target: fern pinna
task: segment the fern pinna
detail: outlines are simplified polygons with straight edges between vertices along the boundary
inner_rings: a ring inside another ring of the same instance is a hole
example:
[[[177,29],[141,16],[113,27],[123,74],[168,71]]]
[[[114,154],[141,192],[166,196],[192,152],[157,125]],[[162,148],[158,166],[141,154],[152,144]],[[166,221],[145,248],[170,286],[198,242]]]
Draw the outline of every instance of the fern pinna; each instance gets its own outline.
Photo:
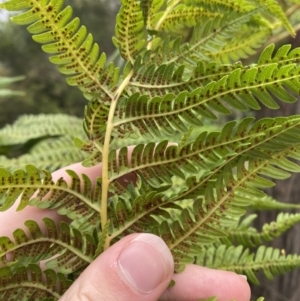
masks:
[[[9,0],[0,5],[2,9],[19,12],[10,19],[17,24],[25,25],[35,41],[42,44],[42,49],[51,55],[50,62],[57,65],[60,72],[68,76],[67,81],[71,86],[78,86],[87,100],[83,125],[87,138],[77,137],[74,144],[89,155],[82,157],[85,166],[92,166],[102,162],[102,175],[94,186],[86,175],[82,179],[73,171],[68,171],[71,180],[70,185],[62,179],[54,180],[49,172],[28,164],[25,169],[0,169],[1,212],[7,210],[19,199],[18,211],[28,206],[57,210],[71,220],[70,226],[64,223],[57,227],[50,218],[43,221],[48,233],[43,235],[39,225],[31,219],[25,223],[29,233],[17,228],[12,238],[0,237],[0,293],[1,299],[17,296],[25,301],[35,295],[35,300],[57,300],[86,266],[99,254],[124,235],[135,232],[152,232],[163,238],[173,253],[177,273],[189,262],[216,268],[230,270],[247,275],[250,281],[257,283],[256,271],[261,268],[268,278],[299,266],[300,260],[297,255],[286,255],[275,249],[256,246],[277,236],[299,221],[299,215],[279,215],[277,221],[265,226],[261,233],[250,227],[255,216],[251,215],[241,220],[247,211],[255,209],[278,209],[299,208],[291,204],[281,204],[267,197],[262,189],[274,186],[272,179],[287,179],[291,173],[300,171],[295,161],[300,159],[300,116],[256,119],[252,117],[233,120],[251,110],[260,110],[262,106],[278,110],[281,101],[291,103],[296,102],[300,89],[299,49],[286,44],[276,50],[274,43],[264,47],[256,64],[246,64],[241,61],[249,57],[276,35],[295,34],[294,28],[299,20],[300,5],[297,1],[249,0],[123,0],[116,21],[116,33],[113,41],[124,60],[124,66],[117,66],[107,59],[79,19],[72,17],[72,8],[64,5],[64,0]],[[41,260],[47,260],[47,270],[42,271],[38,265]],[[292,6],[286,13],[284,7]],[[127,176],[131,181],[121,181]]]

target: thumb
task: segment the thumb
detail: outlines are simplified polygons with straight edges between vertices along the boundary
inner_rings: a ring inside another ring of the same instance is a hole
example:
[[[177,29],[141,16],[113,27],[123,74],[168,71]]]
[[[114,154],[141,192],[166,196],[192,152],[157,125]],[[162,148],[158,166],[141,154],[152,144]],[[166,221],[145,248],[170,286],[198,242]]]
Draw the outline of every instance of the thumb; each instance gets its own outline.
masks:
[[[143,300],[148,301],[157,301],[168,286],[173,275],[174,264],[172,256],[168,248],[162,239],[152,234],[133,234],[124,238],[112,246],[104,252],[88,266],[80,276],[62,297],[59,301],[77,301],[81,300],[90,301],[116,301],[139,301]]]

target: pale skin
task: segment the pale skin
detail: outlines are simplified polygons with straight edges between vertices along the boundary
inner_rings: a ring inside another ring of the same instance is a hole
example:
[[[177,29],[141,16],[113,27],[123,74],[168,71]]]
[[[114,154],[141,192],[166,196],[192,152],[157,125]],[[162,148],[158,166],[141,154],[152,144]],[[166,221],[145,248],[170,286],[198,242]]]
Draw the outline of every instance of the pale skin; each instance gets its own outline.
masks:
[[[218,301],[250,301],[250,289],[246,279],[232,272],[214,270],[194,265],[188,265],[182,273],[173,274],[173,262],[171,254],[161,239],[150,234],[132,234],[119,241],[103,253],[91,264],[86,269],[59,301],[116,301],[158,301],[194,301],[218,295]],[[41,210],[34,207],[26,207],[23,211],[16,212],[18,202],[8,210],[0,213],[0,236],[7,236],[12,238],[12,233],[17,227],[26,230],[24,222],[29,219],[37,221],[43,229],[42,219],[49,216],[58,223],[66,218],[61,216],[54,210]],[[66,172],[67,169],[74,170],[78,175],[85,174],[94,182],[101,174],[101,164],[91,168],[83,168],[80,162],[58,170],[53,173],[54,180],[63,177],[68,183],[70,179]],[[140,274],[139,267],[146,265],[149,258],[155,258],[155,262],[159,262],[160,266],[154,267],[150,260],[148,269]],[[133,271],[138,277],[137,283],[133,281],[128,271],[132,272],[131,261],[134,266]],[[176,283],[174,287],[167,288],[172,278]],[[161,277],[157,274],[161,273],[163,268],[163,273]],[[158,272],[150,273],[151,269]],[[136,253],[135,250],[144,250]]]

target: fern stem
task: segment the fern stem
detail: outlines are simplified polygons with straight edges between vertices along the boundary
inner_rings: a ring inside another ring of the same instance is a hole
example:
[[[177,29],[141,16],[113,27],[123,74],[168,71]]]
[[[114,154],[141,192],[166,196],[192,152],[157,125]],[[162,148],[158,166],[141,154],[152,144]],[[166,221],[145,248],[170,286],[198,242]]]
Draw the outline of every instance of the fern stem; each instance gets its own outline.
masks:
[[[133,69],[126,77],[121,84],[115,93],[111,104],[107,122],[107,124],[105,136],[103,148],[102,169],[102,192],[100,209],[101,227],[103,231],[107,222],[107,214],[108,194],[109,184],[110,182],[108,172],[108,161],[109,157],[110,145],[111,136],[114,126],[114,116],[117,105],[118,100],[124,89],[125,89],[133,75]],[[109,247],[110,241],[108,234],[105,239],[104,250],[105,250]]]

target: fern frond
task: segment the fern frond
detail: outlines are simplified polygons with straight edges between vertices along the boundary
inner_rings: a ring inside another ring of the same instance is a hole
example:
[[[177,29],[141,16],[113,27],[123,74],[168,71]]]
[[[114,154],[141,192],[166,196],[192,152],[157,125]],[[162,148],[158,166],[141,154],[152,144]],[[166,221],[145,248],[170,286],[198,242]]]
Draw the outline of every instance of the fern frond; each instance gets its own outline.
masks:
[[[135,0],[122,0],[122,5],[120,10],[117,16],[116,31],[116,36],[113,40],[116,47],[120,49],[120,52],[123,58],[133,64],[138,54],[146,45],[147,33],[144,22],[144,15],[140,5],[144,4],[144,13],[145,11],[145,1],[143,1],[143,4],[139,1]]]
[[[239,228],[229,230],[229,235],[228,239],[229,239],[233,242],[237,242],[242,245],[246,247],[253,247],[257,246],[262,245],[263,242],[271,241],[275,238],[279,236],[286,231],[296,224],[300,222],[300,214],[279,213],[275,221],[268,223],[264,224],[261,232],[258,232],[256,228],[251,227],[252,220],[247,219],[246,221],[242,220],[238,227]]]
[[[131,157],[131,163],[128,162],[128,151],[127,147],[122,148],[117,156],[116,151],[112,151],[109,156],[109,174],[111,182],[131,172],[139,172],[148,183],[152,187],[160,186],[162,182],[167,183],[172,183],[171,176],[176,175],[184,179],[184,172],[197,174],[201,168],[202,172],[212,170],[230,159],[248,151],[247,155],[258,156],[259,151],[254,149],[261,145],[273,143],[271,148],[275,146],[277,135],[280,142],[276,149],[281,146],[285,147],[284,139],[289,139],[290,135],[298,136],[299,115],[289,119],[285,118],[265,119],[253,124],[253,118],[246,118],[238,124],[234,121],[229,123],[223,128],[222,132],[203,132],[193,141],[188,143],[184,146],[180,145],[180,152],[178,146],[172,145],[171,147],[166,140],[156,145],[156,143],[140,144],[134,148]],[[263,128],[268,130],[262,133]]]
[[[244,111],[250,108],[256,110],[261,109],[258,100],[266,106],[274,109],[279,107],[273,99],[273,95],[286,102],[292,102],[296,100],[289,90],[293,91],[298,95],[300,86],[298,74],[300,66],[296,66],[300,53],[299,47],[291,51],[289,45],[283,46],[274,54],[274,45],[270,45],[262,53],[257,65],[243,66],[239,63],[232,65],[220,65],[216,63],[205,64],[200,61],[188,77],[185,73],[186,68],[182,65],[176,68],[175,64],[163,65],[157,68],[152,64],[148,69],[147,64],[136,63],[135,71],[126,89],[126,94],[120,98],[115,114],[112,133],[115,138],[130,138],[142,136],[147,140],[151,139],[155,136],[174,136],[174,131],[186,132],[187,128],[181,120],[184,120],[191,124],[198,126],[203,125],[198,116],[215,119],[217,114],[230,114],[230,106],[236,110]],[[94,165],[101,158],[102,146],[109,111],[95,99],[89,103],[86,109],[85,130],[93,143],[80,143],[81,149],[86,150],[94,154]],[[96,145],[95,140],[101,142]]]
[[[231,65],[224,65],[213,62],[206,63],[202,61],[197,61],[197,66],[188,73],[187,68],[183,65],[176,67],[175,64],[167,64],[157,67],[153,64],[149,65],[151,59],[144,57],[143,60],[146,64],[136,63],[135,69],[135,73],[132,77],[130,82],[126,90],[127,94],[132,95],[137,92],[150,97],[166,95],[166,92],[172,93],[176,96],[183,91],[191,92],[200,86],[204,86],[214,81],[217,81],[230,74],[237,69],[242,69],[241,73],[244,74],[252,66],[261,70],[275,63],[280,67],[290,64],[299,64],[300,48],[295,48],[291,50],[291,45],[285,45],[281,47],[275,52],[275,45],[270,43],[262,52],[256,65],[244,66],[239,62]]]
[[[32,148],[28,153],[17,158],[13,158],[11,159],[0,155],[0,168],[6,168],[10,171],[15,171],[21,166],[25,166],[29,164],[33,164],[40,169],[44,168],[52,172],[58,169],[71,164],[75,162],[80,162],[86,159],[86,154],[78,149],[74,144],[74,140],[72,137],[65,136],[57,138],[44,139]]]
[[[281,7],[276,1],[270,0],[255,0],[255,3],[256,1],[258,5],[262,5],[265,6],[268,12],[272,17],[274,16],[278,18],[286,28],[293,37],[297,36],[293,28],[289,21]]]
[[[166,135],[173,135],[175,129],[181,132],[188,130],[181,120],[184,120],[191,124],[200,125],[199,115],[207,118],[214,119],[216,118],[214,111],[223,114],[230,114],[229,106],[236,110],[245,111],[250,108],[256,110],[260,109],[259,101],[265,106],[272,109],[276,109],[280,106],[273,100],[273,95],[285,102],[292,103],[297,99],[286,90],[290,89],[298,95],[300,86],[299,76],[300,66],[296,66],[292,64],[281,66],[274,63],[261,68],[255,67],[250,67],[247,71],[237,68],[228,75],[215,82],[211,82],[204,87],[199,87],[190,93],[183,91],[176,96],[170,93],[163,97],[156,96],[152,98],[136,93],[124,100],[125,103],[116,114],[120,118],[115,118],[114,126],[115,132],[119,131],[122,138],[122,132],[133,133],[138,129],[141,135],[149,134],[153,136],[159,137],[162,132]]]
[[[289,151],[293,153],[293,147],[287,146],[283,150],[269,154],[270,158],[262,159],[255,159],[241,158],[237,165],[236,174],[229,162],[222,171],[222,172],[215,181],[210,183],[205,179],[206,184],[197,191],[197,197],[192,211],[183,210],[180,217],[180,223],[177,218],[172,224],[164,223],[158,228],[156,233],[165,238],[168,245],[172,251],[175,259],[177,269],[181,269],[184,264],[192,261],[191,255],[197,250],[196,241],[200,244],[211,243],[219,237],[226,236],[225,231],[226,227],[232,227],[236,217],[243,215],[246,211],[242,208],[251,204],[252,196],[259,197],[263,195],[261,188],[273,186],[272,182],[260,176],[261,175],[269,177],[270,175],[264,170],[267,166],[272,165],[277,167],[279,174],[282,169],[294,172],[300,170],[298,166],[285,158]],[[185,199],[193,199],[191,195],[184,193]]]
[[[19,267],[16,271],[12,272],[9,267],[4,267],[0,268],[0,296],[1,300],[18,300],[23,301],[32,300],[39,301],[59,299],[67,289],[71,286],[72,282],[63,275],[52,270],[46,270],[42,272],[40,266],[31,263],[28,267]]]
[[[296,166],[291,163],[283,166],[280,162],[284,157],[278,157],[278,152],[272,155],[277,159],[270,158],[263,160],[253,160],[243,159],[239,162],[236,174],[233,174],[233,169],[228,163],[214,183],[209,183],[207,178],[201,181],[208,184],[202,186],[193,197],[185,192],[183,193],[184,199],[194,199],[193,209],[191,210],[181,208],[177,216],[172,218],[164,209],[168,208],[170,203],[172,204],[180,199],[178,196],[167,199],[160,204],[151,204],[146,211],[149,210],[148,214],[142,215],[140,220],[135,220],[126,231],[127,225],[122,227],[125,234],[134,231],[149,231],[149,226],[152,233],[155,233],[164,239],[172,251],[176,264],[176,269],[179,270],[187,263],[193,262],[192,254],[198,252],[201,245],[214,242],[219,238],[224,237],[228,234],[228,228],[231,229],[237,222],[237,218],[245,213],[244,207],[250,205],[253,197],[262,196],[263,194],[259,189],[263,187],[268,187],[274,183],[258,175],[270,176],[264,169],[267,165],[277,165],[281,168],[284,168],[292,171],[296,170]],[[150,215],[155,213],[155,215],[163,214],[170,221],[166,221],[159,225],[153,221]],[[120,215],[123,226],[126,223],[128,206],[123,204],[121,208]],[[282,226],[280,231],[284,231],[286,226]],[[197,181],[190,183],[192,188]],[[244,166],[249,165],[248,171]],[[266,233],[268,239],[271,236]],[[123,195],[119,191],[118,195]],[[278,175],[281,171],[279,168]],[[286,149],[282,153],[286,153]],[[299,166],[297,170],[300,171]]]
[[[56,208],[59,214],[68,216],[70,219],[75,220],[80,225],[79,229],[86,230],[86,226],[89,229],[99,226],[99,199],[97,188],[92,196],[91,187],[91,182],[87,176],[82,175],[83,185],[83,189],[81,192],[81,181],[78,175],[72,170],[67,171],[72,180],[69,187],[63,178],[58,179],[55,184],[49,171],[40,171],[31,165],[27,165],[26,170],[16,170],[13,174],[4,169],[0,169],[0,180],[2,184],[0,188],[1,202],[0,211],[4,211],[10,208],[20,196],[20,201],[17,210],[21,210],[30,204],[40,208]]]
[[[103,103],[109,103],[113,97],[112,91],[114,88],[118,79],[118,69],[111,63],[106,67],[106,57],[104,53],[99,56],[99,46],[93,42],[92,34],[88,34],[85,26],[80,26],[80,20],[77,18],[72,19],[72,8],[69,6],[63,9],[64,0],[44,0],[46,1],[30,0],[19,1],[17,0],[11,0],[0,4],[0,8],[12,11],[26,10],[22,13],[12,17],[12,21],[21,25],[31,24],[27,29],[33,35],[33,39],[37,42],[43,44],[42,49],[46,52],[52,54],[50,61],[59,66],[58,68],[61,73],[71,76],[67,81],[70,85],[79,86],[89,100],[97,94]]]
[[[231,11],[236,11],[238,12],[247,10],[253,8],[253,4],[252,6],[248,1],[242,0],[190,0],[184,0],[184,2],[188,5],[199,5],[203,7],[212,11],[218,11],[222,12]]]
[[[133,161],[130,167],[126,167],[125,154],[120,152],[119,161],[120,167],[119,171],[112,168],[116,166],[116,162],[111,161],[111,173],[118,173],[118,176],[112,177],[112,180],[128,172],[136,171],[140,171],[144,168],[148,169],[153,167],[153,174],[160,172],[155,170],[157,165],[164,167],[173,174],[183,178],[181,170],[190,173],[198,167],[203,171],[213,170],[217,166],[221,165],[225,157],[227,162],[241,154],[248,155],[255,157],[264,155],[259,153],[259,147],[271,144],[270,148],[274,147],[277,135],[279,140],[276,145],[276,149],[287,146],[282,143],[292,135],[298,136],[298,119],[296,116],[295,123],[288,123],[293,120],[281,119],[266,119],[259,121],[251,127],[252,118],[246,118],[238,125],[234,122],[229,122],[223,129],[221,133],[214,132],[208,133],[202,132],[194,142],[189,143],[178,152],[176,146],[171,146],[166,149],[166,142],[161,143],[155,149],[153,153],[154,144],[150,144],[144,150],[139,147],[132,155]],[[270,132],[262,133],[262,129],[268,124],[270,128]],[[245,141],[251,139],[251,144],[245,145]],[[148,160],[153,157],[154,159],[148,165]],[[193,161],[193,167],[188,163]],[[270,168],[266,171],[270,174]],[[276,179],[280,175],[276,174]],[[270,175],[274,175],[273,171]]]
[[[80,268],[85,267],[92,262],[96,247],[95,242],[92,236],[88,234],[83,234],[78,230],[69,226],[63,222],[57,227],[53,220],[44,217],[43,221],[48,233],[43,234],[40,227],[35,221],[31,220],[26,221],[25,224],[29,231],[28,236],[23,229],[16,229],[13,234],[14,238],[14,242],[7,237],[0,237],[1,246],[0,251],[0,259],[1,263],[8,266],[14,270],[20,266],[25,266],[36,263],[37,264],[42,260],[48,259],[46,264],[48,268],[55,268],[59,273],[69,274]],[[10,251],[13,255],[8,261],[6,257]],[[59,254],[59,255],[49,260],[49,258]]]
[[[171,63],[173,62],[177,64],[184,64],[191,67],[195,66],[199,60],[209,60],[205,53],[213,53],[226,45],[236,33],[240,31],[243,25],[250,21],[253,16],[259,12],[259,9],[256,9],[241,13],[228,13],[222,16],[217,16],[212,20],[209,18],[203,18],[202,21],[195,26],[191,40],[187,43],[182,43],[180,39],[170,41],[166,39],[158,52],[161,55],[157,55],[152,58],[154,63],[158,65]]]
[[[280,202],[276,200],[269,196],[265,196],[264,198],[254,198],[250,208],[254,210],[264,210],[262,211],[269,210],[279,210],[296,209],[300,209],[300,204],[296,204],[290,203]]]
[[[219,62],[224,64],[228,64],[232,62],[235,62],[241,59],[245,59],[252,55],[256,53],[257,48],[261,47],[267,40],[270,37],[271,33],[270,29],[263,29],[259,30],[255,29],[253,30],[246,26],[240,31],[244,33],[238,36],[238,34],[222,48],[217,51],[213,53],[207,53],[206,55],[211,58],[211,60]]]
[[[82,119],[72,116],[60,114],[41,114],[39,115],[24,115],[20,117],[11,125],[6,126],[0,130],[0,146],[4,145],[13,145],[24,144],[33,139],[39,139],[51,137],[64,136],[74,137],[78,136],[84,138],[84,133],[82,130]]]
[[[256,252],[257,253],[250,253],[248,249],[245,249],[241,246],[235,247],[233,246],[227,247],[224,244],[216,249],[212,247],[204,250],[196,256],[196,264],[212,268],[237,272],[235,273],[246,275],[251,282],[255,284],[259,284],[256,274],[257,270],[262,270],[265,276],[269,279],[273,279],[274,276],[290,271],[300,266],[300,256],[296,255],[287,255],[287,256],[278,249],[274,249],[270,247],[260,246]]]
[[[188,6],[183,4],[179,4],[168,14],[159,27],[159,31],[173,32],[178,33],[178,31],[184,28],[189,28],[193,27],[204,18],[208,18],[212,19],[221,15],[217,12],[211,12],[200,7],[196,7]],[[159,20],[163,16],[164,12],[162,12],[155,14],[150,21],[151,23],[151,28],[155,28],[155,26]]]

